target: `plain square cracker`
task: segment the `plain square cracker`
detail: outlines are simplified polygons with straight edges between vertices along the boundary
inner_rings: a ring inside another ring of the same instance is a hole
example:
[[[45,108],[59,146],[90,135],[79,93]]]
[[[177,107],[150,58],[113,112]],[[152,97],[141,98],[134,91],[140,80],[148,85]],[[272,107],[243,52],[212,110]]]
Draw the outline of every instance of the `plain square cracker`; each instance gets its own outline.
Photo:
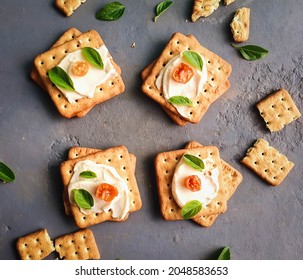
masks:
[[[44,53],[37,56],[34,61],[35,67],[57,109],[62,116],[69,118],[76,116],[79,113],[90,109],[94,106],[122,93],[125,88],[124,83],[120,74],[122,69],[117,65],[109,54],[111,62],[119,75],[110,77],[106,82],[96,87],[95,93],[93,98],[83,98],[74,103],[69,103],[68,101],[57,87],[55,87],[47,76],[47,72],[58,64],[64,57],[68,53],[75,51],[84,47],[90,47],[97,48],[105,44],[99,34],[94,30],[90,30],[71,40],[61,45],[51,49]]]
[[[219,6],[219,4],[221,0],[194,0],[193,8],[191,18],[193,22],[194,22],[200,18],[201,17],[207,17],[213,13]]]
[[[233,37],[234,41],[239,43],[247,41],[249,37],[250,27],[250,9],[245,7],[241,7],[243,8],[238,9],[235,14],[230,25],[231,26],[231,30]]]
[[[64,43],[69,41],[82,34],[78,29],[74,28],[71,28],[69,29],[63,33],[63,35],[59,37],[59,38],[51,47],[51,48],[59,46]],[[37,68],[33,68],[30,74],[31,79],[43,89],[46,90],[46,89],[36,69]],[[87,110],[79,113],[75,116],[80,118],[85,116],[90,110],[90,109]]]
[[[290,162],[285,155],[281,154],[278,150],[270,146],[268,142],[261,138],[259,138],[252,147],[248,149],[245,157],[241,161],[245,166],[249,168],[253,171],[264,180],[271,185],[276,186],[280,185],[284,179],[286,177],[293,167],[294,163]]]
[[[55,4],[57,8],[61,11],[67,16],[71,16],[75,10],[79,8],[81,4],[85,3],[87,1],[85,0],[55,0]]]
[[[286,125],[299,118],[301,114],[290,95],[285,89],[280,89],[267,97],[261,101],[256,105],[258,109],[266,124],[266,126],[271,132],[275,132],[280,130]]]
[[[181,209],[174,200],[171,189],[172,178],[173,178],[175,167],[184,154],[188,152],[202,158],[207,158],[209,155],[215,159],[215,164],[220,168],[219,175],[219,179],[220,189],[216,198],[215,198],[192,219],[193,221],[202,226],[206,226],[210,223],[205,220],[206,216],[214,214],[219,214],[225,212],[227,208],[227,193],[223,184],[222,169],[219,154],[219,150],[213,146],[208,146],[206,147],[200,147],[188,149],[184,149],[160,153],[156,156],[154,161],[155,165],[157,183],[161,214],[164,220],[183,220],[181,213]]]
[[[143,93],[144,93],[158,103],[164,108],[178,115],[179,114],[175,107],[165,100],[160,90],[158,90],[155,84],[157,77],[161,71],[173,56],[179,55],[183,51],[190,49],[199,53],[204,57],[207,62],[208,79],[204,87],[204,90],[192,111],[190,118],[185,120],[194,123],[198,123],[212,102],[217,99],[220,94],[219,89],[220,85],[226,81],[230,75],[231,71],[231,65],[215,54],[205,48],[192,36],[188,37],[180,33],[175,33],[171,38],[162,52],[151,71],[143,83],[142,88]]]
[[[46,229],[42,229],[42,230],[37,231],[25,236],[18,238],[16,245],[17,250],[22,260],[39,260],[43,259],[48,256],[51,252],[55,251],[55,246],[54,248],[53,242],[50,238],[48,233]]]
[[[223,179],[223,183],[226,188],[225,189],[227,193],[227,201],[233,196],[234,192],[235,192],[242,181],[243,178],[241,173],[226,162],[222,159],[221,160],[222,171]],[[204,217],[204,216],[200,217],[201,221],[201,224],[206,227],[210,227],[215,221],[219,214],[215,214],[217,215],[209,215]],[[190,141],[185,147],[186,149],[191,148],[199,147],[204,146],[199,143],[194,141]]]
[[[61,236],[55,239],[55,246],[56,250],[59,254],[60,258],[66,260],[85,260],[100,259],[100,255],[98,247],[96,243],[94,235],[91,230],[87,228],[79,231]]]
[[[88,159],[93,161],[97,163],[101,163],[109,165],[114,167],[122,178],[126,181],[129,188],[129,196],[130,208],[129,213],[132,212],[137,211],[141,208],[142,204],[140,193],[137,184],[130,160],[130,157],[127,149],[123,146],[119,146],[91,154],[81,157],[68,160],[62,163],[60,168],[62,180],[63,181],[64,191],[67,192],[68,185],[73,173],[73,169],[75,164],[79,161]],[[93,213],[85,215],[86,214],[82,214],[78,207],[70,204],[71,212],[78,227],[83,228],[103,222],[109,220],[114,220],[111,216],[111,212]],[[117,219],[115,220],[122,221]]]

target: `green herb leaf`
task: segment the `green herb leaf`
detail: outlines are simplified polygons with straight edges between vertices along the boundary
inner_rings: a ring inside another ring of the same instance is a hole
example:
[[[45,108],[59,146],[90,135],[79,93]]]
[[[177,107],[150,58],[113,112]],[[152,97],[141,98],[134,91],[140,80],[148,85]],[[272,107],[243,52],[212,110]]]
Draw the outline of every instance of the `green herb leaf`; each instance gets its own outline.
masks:
[[[91,209],[94,205],[94,201],[92,196],[89,192],[84,189],[74,189],[73,192],[74,199],[76,203],[80,208],[87,209]]]
[[[229,247],[225,247],[221,252],[218,258],[218,260],[230,260],[231,258],[230,249]]]
[[[155,23],[160,16],[161,15],[173,5],[173,2],[171,1],[163,1],[159,3],[156,7],[156,16],[154,18]]]
[[[197,170],[201,171],[202,172],[204,168],[205,168],[204,163],[201,159],[193,155],[187,154],[186,153],[183,157],[184,160],[186,164]]]
[[[185,204],[186,205],[182,207],[181,211],[181,215],[183,218],[184,219],[189,219],[193,217],[200,212],[202,208],[202,204],[201,202],[197,200],[193,200]]]
[[[104,65],[101,57],[99,53],[94,48],[88,47],[84,47],[82,48],[82,52],[83,56],[87,59],[87,61],[97,68],[102,70],[104,67]]]
[[[15,175],[13,171],[6,165],[2,162],[0,162],[0,179],[5,182],[13,182],[15,179]]]
[[[73,82],[69,75],[61,68],[56,66],[57,67],[54,67],[48,71],[48,75],[51,81],[58,87],[71,91],[75,91]]]
[[[183,54],[183,56],[187,62],[191,64],[191,65],[195,67],[199,70],[202,71],[203,65],[203,61],[200,55],[197,53],[193,51],[184,51]]]
[[[84,171],[79,174],[79,176],[85,178],[89,179],[93,178],[97,178],[97,174],[95,172],[91,171],[87,170],[89,171]]]
[[[269,51],[261,47],[254,45],[238,46],[234,44],[232,44],[233,47],[238,50],[245,59],[251,61],[257,60],[263,58],[268,55]]]
[[[181,105],[186,106],[193,107],[193,105],[192,101],[188,98],[184,96],[174,96],[170,98],[169,97],[168,101],[173,104],[177,105]]]
[[[124,13],[125,9],[125,6],[121,3],[117,1],[115,1],[108,4],[102,8],[97,12],[95,16],[97,20],[113,21],[118,19],[121,18]]]

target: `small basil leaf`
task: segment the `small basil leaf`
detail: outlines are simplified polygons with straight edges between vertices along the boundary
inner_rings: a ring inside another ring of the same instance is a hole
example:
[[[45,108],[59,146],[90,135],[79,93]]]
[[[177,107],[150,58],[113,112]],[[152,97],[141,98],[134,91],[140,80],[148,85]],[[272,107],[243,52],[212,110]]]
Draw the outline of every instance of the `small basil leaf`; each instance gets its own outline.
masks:
[[[171,1],[163,1],[159,3],[156,7],[156,15],[154,19],[155,23],[157,20],[160,16],[161,15],[173,5],[173,2]]]
[[[193,105],[192,101],[188,98],[184,96],[174,96],[170,98],[169,97],[168,101],[173,104],[176,105],[181,105],[186,106],[193,107]]]
[[[95,172],[91,171],[84,171],[80,173],[79,176],[85,178],[89,179],[93,178],[97,178],[97,176]]]
[[[221,252],[218,258],[218,260],[229,260],[231,259],[230,248],[228,247],[224,247],[224,248]]]
[[[190,219],[200,212],[202,208],[202,203],[197,200],[193,200],[185,204],[186,205],[182,207],[181,211],[181,215],[183,218],[184,219]]]
[[[183,157],[184,160],[186,164],[197,170],[201,171],[202,172],[204,168],[205,168],[204,163],[201,159],[193,155],[187,154],[186,153]]]
[[[203,61],[200,55],[197,53],[193,51],[184,51],[183,54],[183,56],[187,62],[191,64],[191,65],[195,67],[199,70],[202,71],[203,65]]]
[[[125,9],[125,6],[121,3],[117,1],[115,1],[108,4],[102,8],[97,12],[95,16],[97,20],[113,21],[118,19],[122,17],[124,13]]]
[[[56,66],[57,67],[54,67],[48,71],[48,75],[51,81],[58,87],[71,91],[75,91],[73,82],[69,75],[61,68]]]
[[[233,47],[238,50],[245,59],[251,61],[257,60],[263,58],[268,55],[269,51],[261,47],[254,45],[238,46],[234,44],[232,44]]]
[[[6,165],[2,162],[0,162],[0,179],[5,182],[13,182],[15,179],[15,175],[13,171]]]
[[[87,59],[87,61],[97,68],[102,70],[104,67],[102,59],[99,53],[94,48],[88,47],[84,47],[83,49],[82,47],[82,52],[83,56]]]
[[[73,192],[74,199],[76,203],[80,208],[87,209],[91,209],[94,205],[94,201],[92,195],[87,191],[83,189],[74,189]]]

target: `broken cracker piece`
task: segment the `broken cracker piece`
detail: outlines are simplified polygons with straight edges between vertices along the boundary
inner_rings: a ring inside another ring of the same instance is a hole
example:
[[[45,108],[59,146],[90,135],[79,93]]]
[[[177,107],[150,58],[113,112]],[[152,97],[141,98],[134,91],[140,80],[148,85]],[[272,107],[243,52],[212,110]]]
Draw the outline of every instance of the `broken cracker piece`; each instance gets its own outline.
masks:
[[[241,161],[245,166],[249,168],[253,171],[264,180],[272,186],[276,186],[280,185],[285,178],[289,173],[294,166],[293,162],[289,161],[287,157],[274,148],[270,146],[268,142],[263,139],[258,139],[252,147],[248,149],[245,157]]]
[[[194,22],[201,17],[207,17],[215,11],[219,6],[220,0],[195,0],[194,2],[192,14],[191,18],[193,22]]]
[[[231,27],[231,31],[233,35],[233,38],[235,42],[243,42],[247,41],[249,37],[250,25],[250,9],[245,7],[244,7],[237,10],[230,25]]]
[[[224,0],[224,5],[228,6],[229,5],[234,2],[236,1],[234,0]]]
[[[57,8],[61,11],[67,16],[71,16],[75,10],[79,8],[80,5],[86,2],[86,0],[55,0],[55,4]]]
[[[301,114],[290,95],[285,89],[280,89],[267,97],[261,101],[256,105],[260,113],[266,124],[266,126],[271,132],[275,132],[281,130],[285,125],[289,124],[300,117]]]

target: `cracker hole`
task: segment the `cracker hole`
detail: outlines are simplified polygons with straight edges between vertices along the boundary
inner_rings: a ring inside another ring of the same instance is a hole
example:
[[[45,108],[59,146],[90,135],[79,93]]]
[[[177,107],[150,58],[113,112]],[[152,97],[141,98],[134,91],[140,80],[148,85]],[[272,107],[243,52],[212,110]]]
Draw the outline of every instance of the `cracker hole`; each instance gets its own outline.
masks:
[[[57,97],[60,98],[61,98],[61,94],[58,94]]]
[[[123,157],[123,155],[120,155],[121,160]]]
[[[79,48],[80,46],[80,44],[77,44],[76,47]]]
[[[268,169],[265,169],[264,172],[267,173],[268,171]]]
[[[132,192],[132,189],[131,189],[128,191]]]
[[[133,201],[133,205],[134,204],[137,202]]]
[[[45,63],[42,61],[41,60],[40,65],[43,65]]]
[[[170,185],[171,184],[167,183],[167,187],[170,187]]]
[[[190,114],[191,115],[194,113],[191,111]]]
[[[126,167],[124,165],[123,170],[126,170]]]
[[[168,172],[170,171],[166,170],[166,174],[170,173]]]
[[[169,54],[169,55],[173,55],[173,54],[172,50]]]
[[[163,63],[162,66],[165,67],[166,65],[166,63]]]
[[[72,172],[72,170],[69,170],[70,175]]]
[[[111,159],[106,160],[109,162],[111,162]]]
[[[129,181],[129,178],[126,178],[126,181]]]
[[[168,160],[165,158],[164,161],[165,162]]]
[[[70,38],[74,39],[75,37],[75,35],[71,35],[73,36]],[[63,3],[66,4],[66,2]]]
[[[102,86],[100,89],[99,87],[99,91],[103,91],[103,90]]]
[[[66,54],[69,52],[66,50],[63,52]]]
[[[173,197],[169,196],[169,200],[173,199],[171,198]]]
[[[179,40],[178,42],[177,40],[176,44],[180,44]]]
[[[210,64],[211,63],[208,59],[208,64]]]
[[[111,82],[112,87],[115,83],[113,82]]]
[[[214,78],[211,78],[211,81],[214,81]]]
[[[207,90],[207,89],[205,89],[204,91],[206,94]]]
[[[220,71],[221,69],[221,67],[216,68]]]
[[[174,212],[174,210],[175,209],[171,208],[171,212]]]
[[[54,61],[56,57],[54,56],[52,56],[52,58]]]
[[[160,94],[161,98],[163,95],[161,92]]]
[[[175,160],[178,161],[180,159],[177,157],[175,157]]]
[[[222,204],[219,202],[217,202],[217,205],[220,206]]]
[[[195,103],[199,105],[201,103],[198,101]]]
[[[259,163],[256,161],[253,163],[256,165]]]

